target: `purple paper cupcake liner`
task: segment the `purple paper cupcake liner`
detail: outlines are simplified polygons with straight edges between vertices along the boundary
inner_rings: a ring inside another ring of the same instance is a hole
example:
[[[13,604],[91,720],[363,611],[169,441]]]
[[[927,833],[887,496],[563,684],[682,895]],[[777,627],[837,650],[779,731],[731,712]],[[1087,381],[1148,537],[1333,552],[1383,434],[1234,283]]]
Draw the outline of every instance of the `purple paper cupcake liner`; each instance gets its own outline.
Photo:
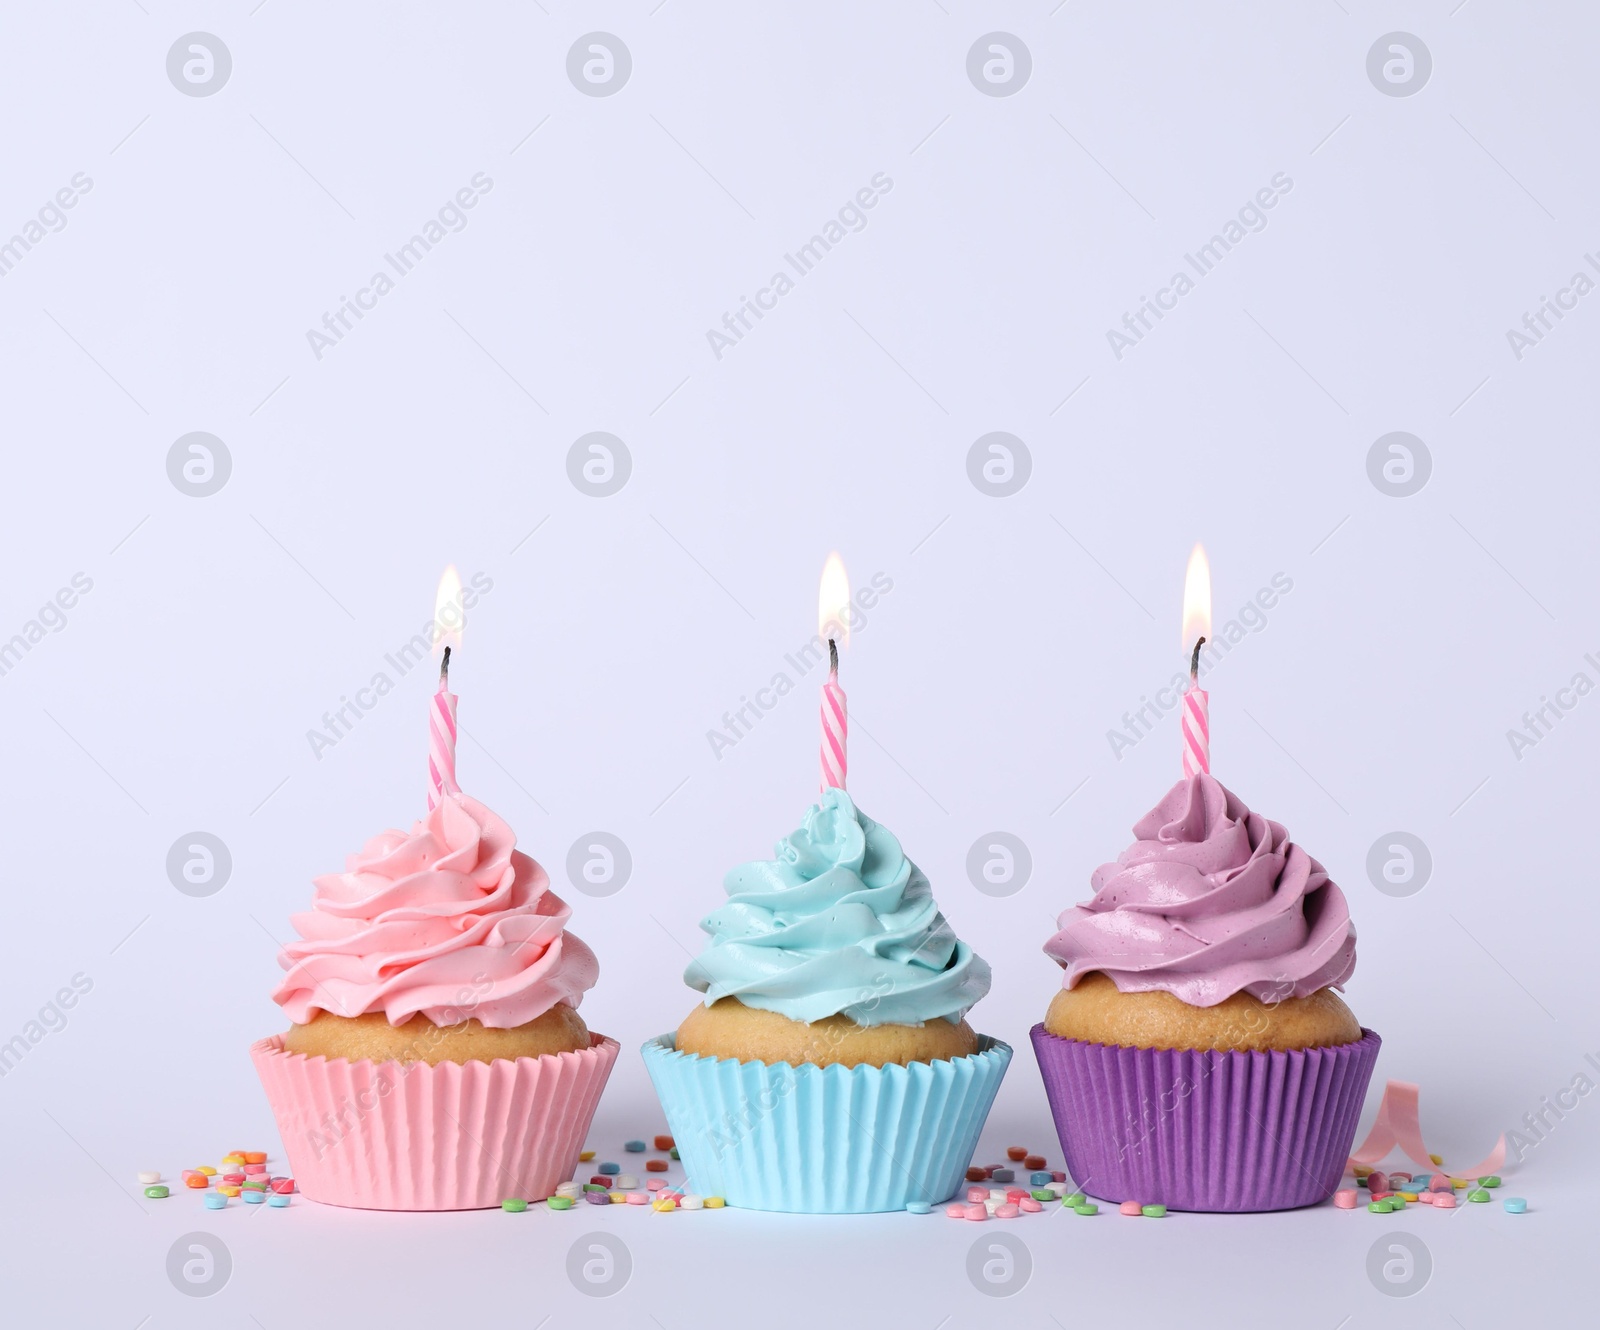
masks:
[[[1343,1176],[1381,1039],[1369,1029],[1349,1045],[1286,1051],[1217,1051],[1137,1049],[1065,1039],[1049,1034],[1040,1023],[1030,1033],[1070,1175],[1084,1192],[1115,1203],[1130,1200],[1189,1211],[1242,1212],[1290,1209],[1320,1203],[1333,1193]]]

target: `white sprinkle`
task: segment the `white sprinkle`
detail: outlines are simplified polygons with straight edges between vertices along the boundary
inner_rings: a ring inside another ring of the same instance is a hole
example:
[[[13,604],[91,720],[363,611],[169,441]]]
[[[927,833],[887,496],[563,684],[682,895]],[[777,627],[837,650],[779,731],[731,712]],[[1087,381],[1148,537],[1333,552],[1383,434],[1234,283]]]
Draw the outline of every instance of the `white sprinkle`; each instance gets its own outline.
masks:
[[[152,1185],[161,1182],[161,1174],[157,1171],[142,1171],[138,1173],[138,1180],[141,1185]]]
[[[615,1179],[615,1184],[618,1190],[633,1190],[638,1188],[639,1180],[637,1176],[628,1174],[620,1174]]]
[[[701,1210],[704,1205],[704,1198],[694,1194],[686,1194],[678,1202],[680,1208],[686,1210]]]

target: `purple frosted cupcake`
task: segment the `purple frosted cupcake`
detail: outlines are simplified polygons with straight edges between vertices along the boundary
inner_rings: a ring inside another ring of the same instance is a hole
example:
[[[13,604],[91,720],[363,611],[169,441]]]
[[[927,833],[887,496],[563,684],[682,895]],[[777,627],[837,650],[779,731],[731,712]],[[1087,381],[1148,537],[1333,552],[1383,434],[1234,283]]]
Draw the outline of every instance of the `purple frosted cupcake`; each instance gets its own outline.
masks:
[[[1069,1169],[1081,1189],[1105,1199],[1204,1211],[1277,1210],[1318,1203],[1337,1189],[1381,1041],[1360,1025],[1336,992],[1355,968],[1355,934],[1344,895],[1318,862],[1291,841],[1283,827],[1254,813],[1208,773],[1181,780],[1134,828],[1135,844],[1092,875],[1093,899],[1065,911],[1044,951],[1064,968],[1063,985],[1032,1037]]]

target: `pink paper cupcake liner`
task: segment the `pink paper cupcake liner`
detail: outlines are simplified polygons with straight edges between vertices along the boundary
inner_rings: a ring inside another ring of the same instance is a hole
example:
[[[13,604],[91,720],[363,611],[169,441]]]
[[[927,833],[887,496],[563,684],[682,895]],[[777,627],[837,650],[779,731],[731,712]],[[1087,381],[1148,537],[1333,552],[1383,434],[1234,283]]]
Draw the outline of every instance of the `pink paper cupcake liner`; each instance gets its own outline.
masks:
[[[489,1208],[510,1197],[543,1198],[572,1173],[603,1089],[620,1049],[614,1040],[592,1033],[589,1049],[530,1058],[459,1064],[333,1059],[284,1053],[279,1035],[255,1043],[250,1052],[270,1101],[297,1189],[311,1200],[349,1207],[413,1211]]]
[[[1065,1039],[1047,1033],[1041,1023],[1030,1032],[1069,1172],[1081,1190],[1111,1202],[1159,1203],[1180,1211],[1235,1212],[1282,1210],[1320,1203],[1333,1193],[1342,1178],[1381,1040],[1366,1028],[1358,1041],[1334,1047],[1264,1052],[1136,1049]]]

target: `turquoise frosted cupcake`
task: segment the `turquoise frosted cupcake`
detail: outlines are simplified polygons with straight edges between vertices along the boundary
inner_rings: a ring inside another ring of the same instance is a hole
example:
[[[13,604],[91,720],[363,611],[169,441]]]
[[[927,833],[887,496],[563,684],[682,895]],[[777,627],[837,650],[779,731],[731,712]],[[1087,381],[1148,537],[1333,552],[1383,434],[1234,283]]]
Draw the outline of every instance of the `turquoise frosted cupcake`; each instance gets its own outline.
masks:
[[[694,1189],[750,1208],[821,1213],[893,1210],[915,1201],[938,1203],[957,1191],[1012,1052],[1004,1043],[973,1033],[964,1015],[989,990],[990,967],[954,934],[934,901],[929,884],[888,830],[860,813],[844,790],[828,789],[808,812],[801,828],[779,843],[775,859],[743,865],[726,876],[727,903],[701,923],[711,939],[684,979],[705,995],[677,1032],[648,1042],[645,1059]]]

